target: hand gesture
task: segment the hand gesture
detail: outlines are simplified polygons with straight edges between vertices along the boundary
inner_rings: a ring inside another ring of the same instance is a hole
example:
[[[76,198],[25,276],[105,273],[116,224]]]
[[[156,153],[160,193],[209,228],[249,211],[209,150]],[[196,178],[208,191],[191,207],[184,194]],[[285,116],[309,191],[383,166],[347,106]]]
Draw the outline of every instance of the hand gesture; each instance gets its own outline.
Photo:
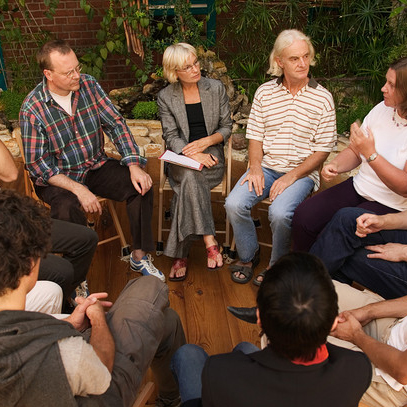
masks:
[[[365,213],[360,216],[356,219],[356,230],[355,234],[359,237],[363,238],[367,236],[366,235],[380,231],[384,225],[383,217],[378,215],[369,213]]]
[[[290,172],[288,172],[276,180],[274,182],[271,187],[269,194],[269,198],[271,202],[279,195],[288,187],[294,183],[296,179],[292,176]]]
[[[387,244],[367,246],[365,248],[374,252],[367,255],[368,258],[374,258],[381,259],[393,262],[397,262],[406,261],[407,257],[407,245],[396,243],[387,243]]]
[[[374,138],[372,133],[368,127],[367,132],[367,136],[360,128],[356,122],[351,125],[350,138],[350,147],[356,152],[363,155],[366,159],[376,152]]]
[[[182,150],[183,155],[188,156],[186,157],[191,157],[199,153],[201,153],[209,147],[209,145],[206,139],[208,139],[205,137],[200,139],[199,139],[192,142],[186,145]]]
[[[340,313],[338,317],[338,323],[336,328],[329,334],[337,338],[354,343],[355,342],[355,338],[357,334],[363,332],[362,326],[360,323],[350,311],[345,311]]]
[[[248,187],[250,192],[252,192],[254,187],[255,192],[257,196],[261,196],[265,187],[265,183],[263,170],[262,170],[261,166],[253,166],[249,168],[249,171],[243,180],[242,180],[240,185],[243,185],[247,180],[248,184]]]
[[[338,174],[338,165],[333,161],[331,161],[331,162],[324,166],[321,172],[321,175],[326,182],[329,182],[335,178]]]
[[[103,307],[109,307],[113,304],[109,301],[99,301],[97,300],[105,298],[109,295],[104,292],[102,293],[94,293],[90,295],[86,298],[82,297],[76,297],[77,306],[71,314],[65,320],[71,323],[78,331],[82,332],[91,326],[90,321],[87,315],[87,309],[91,306],[98,302]]]
[[[149,174],[148,174],[142,169],[137,165],[131,165],[130,167],[129,165],[130,177],[132,182],[135,189],[143,196],[149,191],[153,184],[152,180]]]

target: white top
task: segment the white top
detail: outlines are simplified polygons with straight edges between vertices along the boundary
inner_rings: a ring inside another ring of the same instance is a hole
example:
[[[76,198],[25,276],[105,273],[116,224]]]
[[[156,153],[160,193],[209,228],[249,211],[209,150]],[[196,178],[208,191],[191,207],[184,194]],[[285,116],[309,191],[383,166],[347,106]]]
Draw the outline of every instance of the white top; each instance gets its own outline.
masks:
[[[282,82],[282,77],[264,83],[257,89],[252,106],[246,132],[246,137],[263,143],[263,155],[262,166],[279,172],[286,173],[300,165],[308,157],[316,151],[331,152],[336,145],[336,120],[334,103],[331,93],[320,85],[311,77],[309,81],[296,95],[292,95]],[[317,169],[308,176],[315,182],[315,189],[319,188],[319,175]]]
[[[57,102],[71,117],[72,113],[72,101],[71,103],[72,95],[72,91],[70,91],[68,95],[64,96],[59,95],[53,92],[49,91],[56,103]]]
[[[397,115],[393,121],[394,112],[394,108],[385,106],[383,101],[373,108],[365,118],[361,127],[364,132],[369,128],[374,136],[376,152],[397,168],[404,169],[407,159],[407,127],[402,125],[407,123]],[[353,184],[358,194],[369,200],[378,202],[394,209],[401,211],[407,210],[407,199],[390,190],[380,179],[375,172],[367,162],[365,157],[361,154],[362,163],[359,172],[353,179]]]
[[[407,348],[407,316],[399,321],[396,325],[392,327],[389,338],[387,344],[401,351],[405,351]],[[399,391],[403,388],[407,390],[407,385],[402,385],[392,377],[378,368],[376,368],[376,374],[380,376],[387,382],[389,386],[393,388],[394,390]]]
[[[106,367],[99,358],[91,345],[86,342],[81,336],[64,338],[58,342],[61,357],[70,387],[74,396],[100,395],[106,392],[110,385],[111,379],[111,375]]]

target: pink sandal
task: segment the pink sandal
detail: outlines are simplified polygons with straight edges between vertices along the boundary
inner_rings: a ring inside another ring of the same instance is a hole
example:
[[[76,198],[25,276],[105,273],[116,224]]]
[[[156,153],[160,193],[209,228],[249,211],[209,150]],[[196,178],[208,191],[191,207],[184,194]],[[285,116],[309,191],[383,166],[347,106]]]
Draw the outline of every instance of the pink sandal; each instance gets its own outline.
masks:
[[[185,280],[187,275],[188,269],[187,262],[187,258],[177,258],[173,260],[172,270],[176,271],[175,272],[175,275],[177,271],[182,268],[185,268],[185,273],[183,276],[177,277],[176,276],[167,278],[170,281],[181,281]]]
[[[210,270],[215,270],[222,267],[223,265],[223,260],[222,263],[219,267],[217,264],[217,261],[218,255],[222,255],[221,254],[219,250],[219,246],[218,245],[214,245],[207,248],[207,258],[215,261],[216,265],[215,267],[206,267]]]

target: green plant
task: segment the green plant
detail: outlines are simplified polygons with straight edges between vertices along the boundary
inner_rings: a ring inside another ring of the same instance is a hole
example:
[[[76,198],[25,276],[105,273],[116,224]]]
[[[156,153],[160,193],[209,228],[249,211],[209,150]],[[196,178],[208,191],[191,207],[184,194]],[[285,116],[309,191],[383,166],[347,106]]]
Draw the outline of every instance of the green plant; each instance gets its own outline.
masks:
[[[336,111],[337,119],[337,130],[338,134],[342,134],[349,131],[351,124],[358,120],[363,121],[364,118],[374,106],[373,103],[366,102],[366,100],[355,96],[354,97],[343,100],[341,104],[337,107]]]
[[[156,101],[150,101],[146,102],[138,102],[132,110],[132,114],[134,119],[138,119],[155,120],[158,118],[158,107]]]
[[[18,120],[20,108],[26,96],[26,94],[21,93],[8,90],[0,93],[0,110],[4,112],[8,120]]]

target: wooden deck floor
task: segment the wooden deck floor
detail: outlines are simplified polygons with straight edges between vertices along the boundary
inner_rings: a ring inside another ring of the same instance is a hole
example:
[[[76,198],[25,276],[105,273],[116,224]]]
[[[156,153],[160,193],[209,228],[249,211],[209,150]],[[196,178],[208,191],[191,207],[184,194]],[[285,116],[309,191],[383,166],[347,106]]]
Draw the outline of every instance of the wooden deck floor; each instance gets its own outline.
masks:
[[[226,309],[226,305],[245,306],[254,305],[257,289],[252,283],[244,285],[237,284],[231,281],[227,265],[217,271],[209,271],[206,267],[206,254],[203,241],[197,241],[192,248],[190,254],[188,278],[182,282],[168,282],[171,307],[177,311],[181,318],[188,342],[201,345],[210,354],[230,351],[236,344],[242,341],[249,341],[259,345],[259,328],[240,321],[230,315]],[[137,277],[137,273],[131,272],[129,268],[129,264],[120,260],[120,244],[117,240],[98,247],[88,275],[88,280],[91,292],[102,291],[107,291],[114,302],[129,279]],[[157,232],[159,167],[157,159],[149,159],[148,171],[153,177],[155,193],[155,200],[153,226],[155,237]],[[97,223],[97,231],[100,238],[110,235],[113,229],[110,217],[105,212]],[[212,207],[216,225],[222,227],[225,221],[225,215],[223,204],[219,202],[221,197],[216,197]],[[155,264],[167,277],[171,266],[171,259],[153,254]],[[131,242],[124,203],[117,203],[116,208],[129,242]],[[20,171],[19,179],[15,183],[3,184],[3,188],[12,188],[24,193],[21,163],[17,161]],[[233,162],[233,185],[243,172],[246,164]],[[261,271],[266,265],[270,255],[270,250],[262,248],[261,262],[256,271]],[[271,235],[265,214],[262,223],[264,227],[259,231],[267,237]],[[171,194],[165,196],[167,208],[171,197]],[[219,235],[219,242],[223,243],[224,236]]]

